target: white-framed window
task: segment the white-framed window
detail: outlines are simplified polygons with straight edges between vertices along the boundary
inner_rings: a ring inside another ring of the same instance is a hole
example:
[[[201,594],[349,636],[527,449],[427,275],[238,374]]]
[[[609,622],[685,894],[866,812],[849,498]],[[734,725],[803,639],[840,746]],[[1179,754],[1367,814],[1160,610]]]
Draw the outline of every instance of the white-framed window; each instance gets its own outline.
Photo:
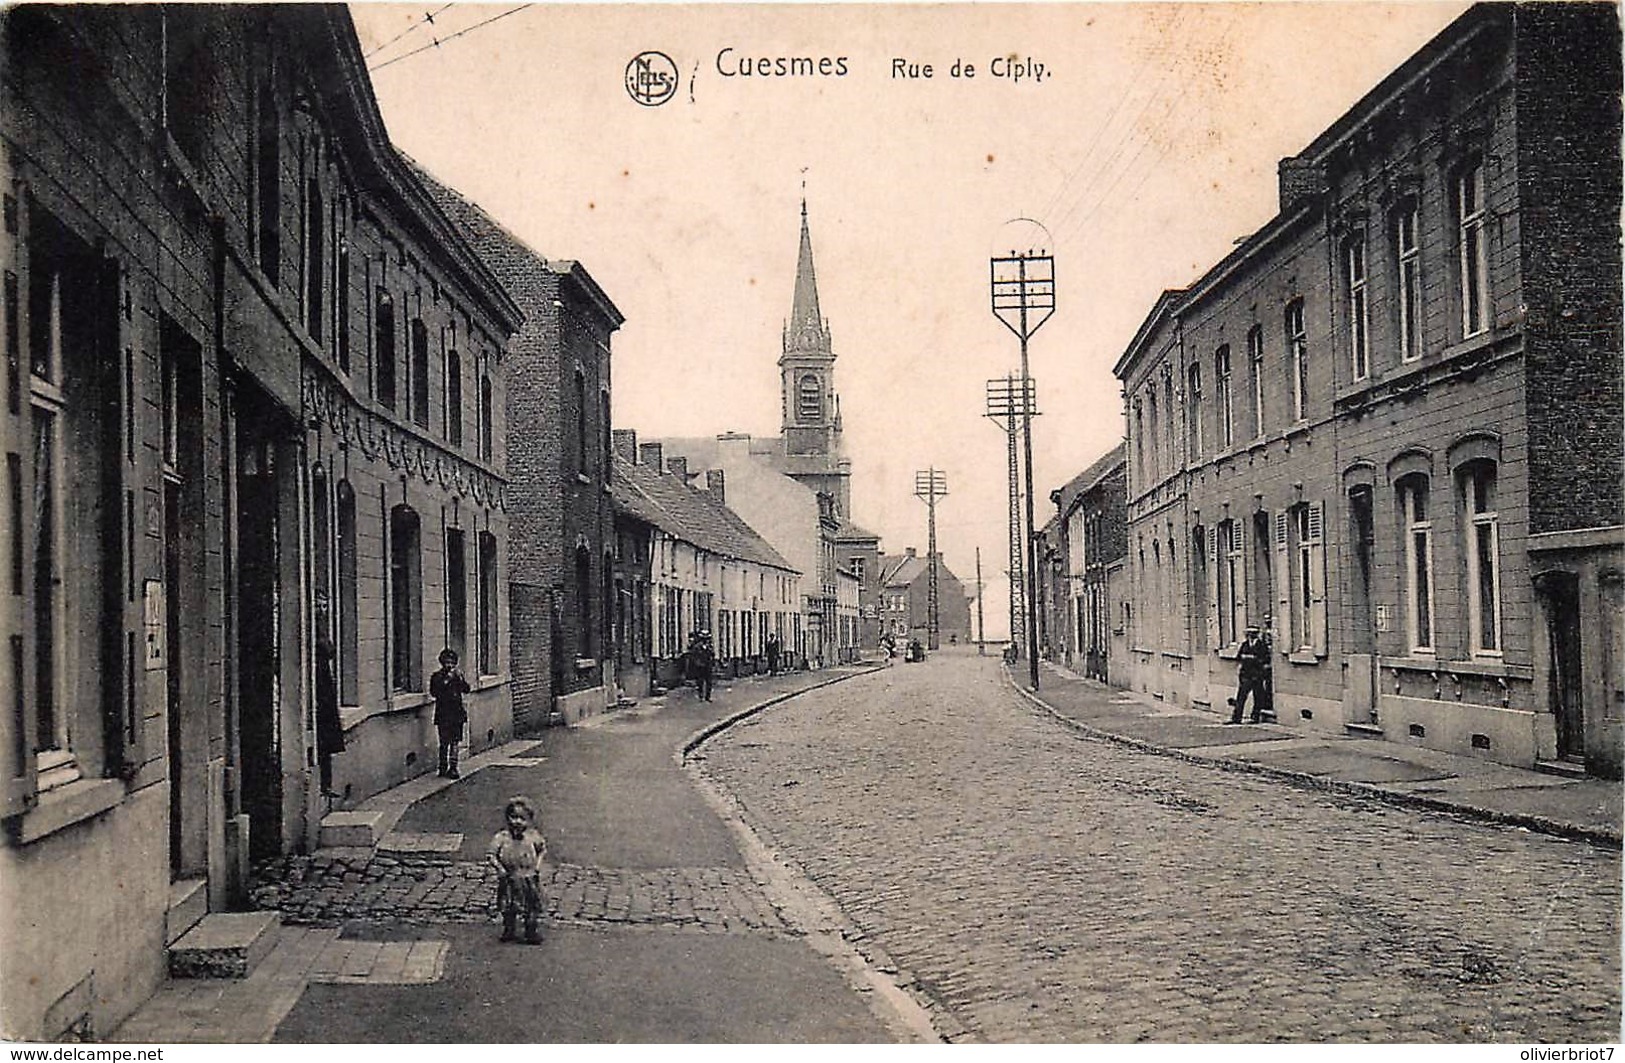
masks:
[[[1204,450],[1201,363],[1193,362],[1188,369],[1188,410],[1190,438],[1193,458],[1200,457]]]
[[[1285,329],[1289,367],[1292,389],[1292,412],[1294,421],[1301,421],[1307,418],[1308,358],[1304,317],[1304,305],[1300,298],[1288,304],[1285,314]]]
[[[1248,355],[1252,390],[1253,438],[1260,438],[1264,435],[1265,425],[1264,354],[1263,328],[1255,324],[1249,331],[1247,339]]]
[[[1458,475],[1465,513],[1464,529],[1467,537],[1464,550],[1467,571],[1469,644],[1473,654],[1499,654],[1501,650],[1501,589],[1499,565],[1499,537],[1496,495],[1496,465],[1490,461],[1477,461],[1464,466]]]
[[[1484,169],[1482,159],[1470,163],[1457,174],[1455,183],[1460,255],[1459,266],[1463,338],[1484,332],[1489,326],[1489,295]]]
[[[1404,206],[1395,214],[1395,249],[1397,260],[1398,291],[1397,295],[1398,325],[1402,362],[1413,362],[1422,356],[1422,310],[1423,290],[1421,285],[1418,231],[1419,221],[1419,208],[1413,200]]]
[[[1290,607],[1289,627],[1294,649],[1321,654],[1325,652],[1327,614],[1325,609],[1323,511],[1321,503],[1299,503],[1283,515],[1289,531],[1290,569],[1288,576]]]
[[[1219,347],[1215,353],[1215,375],[1216,401],[1218,409],[1219,444],[1223,448],[1227,449],[1233,444],[1233,396],[1231,382],[1231,367],[1230,346],[1226,344]]]
[[[1363,233],[1349,240],[1345,249],[1345,279],[1347,288],[1351,368],[1353,381],[1363,381],[1369,376],[1369,317],[1368,280],[1365,237]]]
[[[1434,650],[1433,532],[1429,504],[1429,478],[1421,473],[1402,478],[1398,486],[1404,546],[1404,591],[1408,639],[1412,653],[1432,654]]]

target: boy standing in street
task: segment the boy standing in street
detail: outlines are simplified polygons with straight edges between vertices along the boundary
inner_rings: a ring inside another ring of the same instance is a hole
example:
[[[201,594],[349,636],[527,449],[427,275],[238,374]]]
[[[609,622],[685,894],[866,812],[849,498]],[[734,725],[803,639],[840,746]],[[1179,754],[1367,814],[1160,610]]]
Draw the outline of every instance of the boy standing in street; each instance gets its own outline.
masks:
[[[430,692],[435,704],[434,721],[439,736],[439,776],[452,779],[461,778],[458,769],[458,748],[467,719],[464,697],[471,689],[458,667],[458,654],[450,647],[443,649],[439,657],[440,669],[431,676]]]

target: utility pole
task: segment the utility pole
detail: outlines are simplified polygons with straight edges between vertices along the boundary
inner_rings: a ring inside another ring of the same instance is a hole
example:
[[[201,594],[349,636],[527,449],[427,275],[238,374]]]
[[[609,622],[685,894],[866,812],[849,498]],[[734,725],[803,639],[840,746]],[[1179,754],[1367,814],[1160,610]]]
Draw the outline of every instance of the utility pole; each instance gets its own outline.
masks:
[[[995,255],[989,260],[992,312],[1020,341],[1020,379],[1024,392],[1030,395],[1033,383],[1029,373],[1028,342],[1055,310],[1054,259],[1047,249],[1051,241],[1044,227],[1032,219],[1016,219],[1017,224],[1023,226],[1034,240],[1023,239],[1005,255]],[[1029,402],[1021,412],[1025,491],[1025,548],[1022,555],[1026,565],[1026,624],[1031,686],[1034,691],[1039,687],[1036,607],[1036,543],[1033,513],[1031,411]],[[1026,250],[1017,250],[1025,242]]]
[[[1025,646],[1028,614],[1026,606],[1028,592],[1024,574],[1026,566],[1022,516],[1023,497],[1019,443],[1022,418],[1037,414],[1032,380],[1020,381],[1011,373],[1005,377],[986,381],[986,415],[1006,431],[1008,464],[1008,514],[1009,548],[1007,575],[1009,582],[1009,637],[1017,655],[1029,655]]]
[[[934,651],[940,648],[939,623],[938,566],[935,514],[936,499],[947,494],[946,473],[933,467],[916,473],[914,494],[926,502],[928,509],[928,598],[927,603],[928,643],[927,648]]]
[[[977,634],[978,656],[985,656],[985,633],[983,609],[983,584],[981,567],[980,548],[977,545],[975,555],[976,559],[977,615]]]

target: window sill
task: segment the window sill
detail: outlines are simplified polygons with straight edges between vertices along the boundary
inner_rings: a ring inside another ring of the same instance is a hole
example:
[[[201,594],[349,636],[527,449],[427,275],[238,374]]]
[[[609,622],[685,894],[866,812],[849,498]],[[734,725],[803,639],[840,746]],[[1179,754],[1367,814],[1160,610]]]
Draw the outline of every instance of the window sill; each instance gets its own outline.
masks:
[[[101,815],[121,803],[127,790],[121,781],[109,779],[82,779],[64,785],[41,795],[39,806],[13,819],[11,836],[16,845],[27,845],[73,825]]]
[[[1532,680],[1534,675],[1533,667],[1509,664],[1504,661],[1488,658],[1473,660],[1440,661],[1428,658],[1410,657],[1378,657],[1379,666],[1395,670],[1481,676],[1496,678],[1512,678]]]
[[[1323,659],[1311,650],[1297,650],[1287,655],[1288,662],[1295,665],[1319,665]]]
[[[1239,656],[1239,645],[1222,646],[1216,650],[1217,655],[1222,659],[1229,660],[1236,660]]]

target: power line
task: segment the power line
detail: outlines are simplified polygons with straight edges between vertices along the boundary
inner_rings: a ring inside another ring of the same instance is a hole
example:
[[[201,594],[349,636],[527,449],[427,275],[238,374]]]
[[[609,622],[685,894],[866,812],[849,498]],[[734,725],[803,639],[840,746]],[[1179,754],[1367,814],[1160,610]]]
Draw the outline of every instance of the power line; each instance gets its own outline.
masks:
[[[533,6],[534,4],[526,3],[507,10],[456,32],[443,39],[436,38],[430,43],[386,61],[369,69],[374,73],[393,64],[456,39],[508,16]]]
[[[420,18],[388,41],[365,53],[364,59],[370,59],[425,24],[433,24],[435,17],[442,13],[455,3],[455,0],[451,1],[432,12],[427,12]]]

